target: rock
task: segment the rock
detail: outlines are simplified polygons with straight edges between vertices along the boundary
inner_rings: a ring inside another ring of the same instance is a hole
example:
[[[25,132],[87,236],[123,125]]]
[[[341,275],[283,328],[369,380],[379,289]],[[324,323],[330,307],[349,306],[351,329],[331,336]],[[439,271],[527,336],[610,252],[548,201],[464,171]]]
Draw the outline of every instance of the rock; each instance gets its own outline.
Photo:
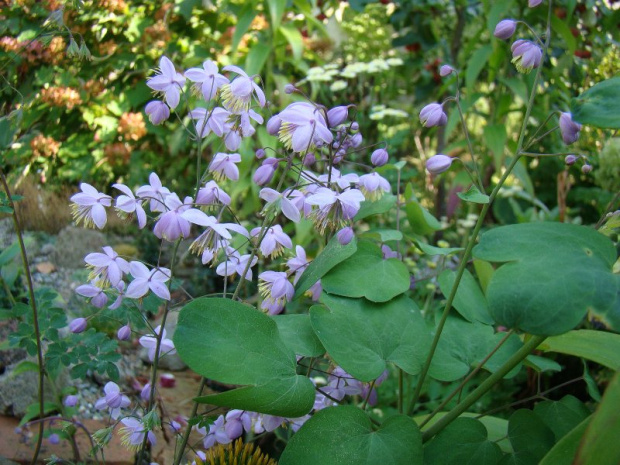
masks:
[[[184,370],[188,367],[181,359],[178,354],[168,354],[160,358],[159,363],[159,369],[170,371],[180,371]],[[166,321],[165,329],[167,333],[166,338],[172,339],[177,326],[179,311],[181,309],[172,309],[168,314]],[[148,357],[148,350],[145,348],[141,348],[140,355],[141,359],[146,363],[151,363]]]
[[[26,358],[27,356],[26,350],[18,347],[11,348],[8,348],[4,350],[0,350],[0,374],[4,373],[9,365],[16,363]],[[9,344],[7,340],[9,335],[17,331],[18,323],[16,320],[9,320],[0,322],[0,344],[6,343]]]
[[[71,226],[67,226],[58,234],[55,249],[52,255],[52,261],[56,266],[68,268],[81,268],[85,266],[84,257],[88,254],[94,252],[100,252],[102,247],[107,245],[105,236],[99,231]]]
[[[55,265],[53,263],[49,262],[42,262],[35,265],[36,270],[40,273],[45,274],[49,274],[55,271],[56,269]]]
[[[54,253],[55,249],[54,245],[50,243],[46,243],[48,244],[45,244],[41,247],[40,252],[41,255],[46,256],[50,255]]]

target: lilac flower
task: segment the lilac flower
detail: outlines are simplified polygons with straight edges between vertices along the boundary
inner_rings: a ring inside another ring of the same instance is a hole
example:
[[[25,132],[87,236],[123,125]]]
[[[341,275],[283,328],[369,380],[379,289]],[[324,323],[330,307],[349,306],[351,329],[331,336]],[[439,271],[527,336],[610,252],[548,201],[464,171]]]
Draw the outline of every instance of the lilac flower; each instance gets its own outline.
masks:
[[[226,108],[233,112],[236,112],[249,109],[253,94],[255,96],[260,106],[264,107],[266,103],[265,95],[262,89],[253,81],[253,77],[249,77],[242,69],[236,66],[226,66],[222,70],[236,73],[238,76],[234,79],[229,84],[225,84],[221,87],[220,94]]]
[[[241,255],[233,249],[229,249],[225,262],[219,264],[216,269],[216,273],[221,276],[232,276],[236,274],[242,275],[252,254]],[[259,257],[254,256],[246,274],[245,275],[245,280],[252,280],[253,274],[251,268],[256,265]]]
[[[172,340],[166,338],[167,333],[165,329],[162,330],[161,325],[158,325],[154,331],[155,335],[148,335],[140,337],[139,341],[140,345],[148,349],[148,357],[150,361],[154,361],[157,345],[157,336],[162,332],[162,338],[160,345],[159,356],[168,354],[172,355],[176,353],[176,349]]]
[[[333,135],[329,130],[323,114],[318,108],[311,104],[306,102],[294,102],[277,115],[272,118],[277,118],[280,122],[278,133],[279,139],[287,148],[300,153],[305,152],[316,146],[327,144],[331,144],[333,140]]]
[[[241,162],[241,156],[237,153],[230,154],[222,153],[217,153],[214,157],[209,167],[209,170],[217,180],[227,178],[233,181],[237,181],[239,178],[239,171],[235,163]]]
[[[105,409],[109,409],[111,418],[115,420],[120,416],[120,410],[129,406],[131,402],[129,398],[121,393],[119,387],[116,383],[109,381],[104,387],[105,396],[97,400],[94,407],[99,410]]]
[[[294,284],[297,284],[297,282],[310,262],[308,261],[305,250],[301,245],[297,245],[295,249],[297,255],[287,261],[287,265],[289,269],[289,273],[294,274]]]
[[[252,419],[248,412],[242,410],[234,409],[226,413],[224,429],[228,437],[233,440],[239,437],[243,434],[244,428],[247,432],[251,431]]]
[[[149,176],[149,185],[144,185],[137,189],[136,194],[140,199],[150,199],[150,210],[153,212],[165,212],[165,204],[164,202],[166,198],[170,193],[169,189],[163,186],[157,174],[153,172]]]
[[[442,154],[438,154],[428,159],[426,163],[426,168],[431,174],[436,175],[448,170],[450,167],[453,161],[451,157]]]
[[[331,182],[328,174],[319,175],[318,179],[320,182],[327,185],[328,182],[335,184],[341,189],[346,189],[350,187],[359,183],[359,176],[354,173],[350,173],[343,175],[341,173],[337,168],[333,167],[331,169]]]
[[[77,405],[79,398],[75,395],[70,395],[66,396],[62,404],[66,407],[74,407]]]
[[[445,77],[455,72],[455,70],[452,66],[445,64],[440,67],[439,73],[441,77]]]
[[[306,201],[310,204],[315,205],[319,208],[312,212],[312,218],[322,234],[326,228],[339,229],[343,227],[346,221],[350,220],[356,215],[360,208],[360,203],[365,200],[364,196],[361,191],[354,189],[350,189],[340,193],[335,192],[330,189],[321,187],[317,189],[316,193],[308,197]]]
[[[259,292],[264,298],[261,308],[268,310],[268,314],[277,314],[282,311],[286,302],[291,301],[294,295],[294,287],[289,281],[286,272],[265,271],[259,275]]]
[[[539,6],[542,2],[544,0],[528,0],[528,5],[531,9],[532,8]]]
[[[125,426],[120,429],[120,431],[122,436],[121,443],[131,450],[137,451],[142,445],[146,436],[149,442],[153,447],[156,443],[156,437],[152,431],[147,431],[145,425],[138,419],[131,417],[126,417],[120,420]]]
[[[162,267],[154,268],[150,271],[143,263],[133,260],[130,264],[130,271],[134,279],[129,285],[125,294],[126,297],[137,299],[142,297],[148,293],[149,289],[159,297],[165,300],[170,300],[170,294],[168,288],[165,284],[170,278],[171,274],[169,269]]]
[[[60,438],[58,434],[54,433],[49,436],[48,440],[52,445],[56,445],[60,443]]]
[[[185,77],[176,71],[172,62],[167,57],[161,56],[160,63],[159,74],[147,80],[147,86],[154,90],[161,92],[164,94],[166,102],[172,109],[176,108],[180,100],[180,91],[185,83]]]
[[[81,193],[74,194],[70,199],[73,203],[72,208],[72,212],[76,225],[83,221],[85,227],[93,227],[93,225],[100,229],[104,227],[107,221],[107,216],[105,207],[110,207],[112,198],[109,196],[98,192],[92,185],[85,183],[80,183]]]
[[[158,125],[169,118],[170,114],[170,110],[168,106],[164,102],[157,100],[153,100],[146,105],[144,110],[152,124]]]
[[[588,163],[584,163],[584,164],[581,168],[581,170],[583,174],[587,174],[591,172],[593,167],[589,164]]]
[[[146,214],[142,206],[142,201],[137,200],[131,189],[123,184],[117,184],[119,183],[113,185],[113,187],[121,191],[125,195],[121,195],[116,199],[115,208],[118,210],[128,214],[132,214],[135,213],[138,221],[139,228],[142,229],[146,224]]]
[[[217,205],[218,203],[224,205],[230,205],[231,199],[229,195],[225,191],[219,187],[215,181],[212,180],[208,182],[203,187],[199,189],[196,199],[196,204],[200,206]]]
[[[384,192],[391,192],[391,187],[388,181],[377,173],[373,172],[360,177],[360,188],[366,199],[373,201],[378,199],[382,196]]]
[[[105,293],[103,289],[99,286],[97,281],[93,280],[90,284],[81,285],[76,288],[76,293],[83,296],[91,299],[91,304],[97,308],[102,308],[106,305],[108,301],[108,297]]]
[[[384,244],[381,247],[382,254],[384,259],[388,259],[393,258],[402,259],[402,255],[396,251],[393,251],[388,245]]]
[[[255,172],[252,179],[257,185],[262,186],[267,184],[271,181],[276,170],[274,164],[270,163],[263,163]]]
[[[282,211],[282,212],[287,218],[296,223],[300,221],[300,212],[293,202],[283,193],[279,193],[273,189],[269,188],[262,188],[259,194],[260,198],[267,201],[267,204],[264,211],[272,207]]]
[[[362,393],[362,383],[351,376],[340,367],[336,367],[332,372],[329,377],[328,385],[323,388],[323,392],[340,401],[344,398],[345,395],[357,395]]]
[[[77,318],[72,320],[69,324],[69,329],[72,333],[76,334],[81,333],[86,329],[87,325],[87,320],[84,318]]]
[[[151,383],[146,383],[141,390],[140,394],[140,398],[145,402],[148,402],[150,398],[151,388]]]
[[[287,189],[283,191],[282,195],[288,198],[295,206],[299,211],[302,216],[306,217],[310,214],[313,206],[309,204],[305,201],[310,194],[307,190],[303,192],[298,190]]]
[[[235,223],[220,223],[215,217],[207,215],[202,211],[195,209],[191,209],[183,214],[183,218],[197,225],[203,226],[207,229],[200,235],[196,239],[190,246],[190,251],[200,254],[206,250],[210,250],[211,258],[219,251],[219,249],[226,246],[232,237],[230,231],[235,232],[249,238],[249,234],[245,228]]]
[[[210,111],[201,107],[190,110],[189,115],[195,122],[195,127],[197,135],[201,138],[206,138],[212,131],[221,138],[224,134],[224,123],[230,113],[223,109],[218,107]],[[219,114],[220,118],[217,117]]]
[[[154,228],[153,232],[158,238],[162,238],[170,242],[174,241],[180,237],[187,238],[190,233],[190,222],[182,215],[190,210],[199,211],[199,210],[191,208],[193,201],[192,197],[187,196],[182,203],[176,193],[172,193],[165,198],[165,205],[168,210],[160,216]]]
[[[129,266],[126,260],[122,258],[109,246],[104,246],[103,249],[104,253],[91,253],[85,256],[84,260],[93,270],[91,274],[91,279],[99,275],[104,282],[108,281],[111,285],[115,286],[123,279],[123,273],[129,273]]]
[[[508,39],[514,34],[516,30],[517,22],[510,19],[506,19],[499,22],[496,26],[494,32],[494,36],[500,39]]]
[[[350,243],[354,236],[354,234],[353,229],[349,226],[348,226],[338,231],[338,232],[336,236],[339,243],[344,246]]]
[[[570,154],[566,156],[564,161],[567,166],[571,166],[572,165],[577,161],[578,157],[572,154]]]
[[[223,415],[220,415],[209,427],[209,432],[207,433],[205,428],[196,428],[199,433],[204,435],[203,440],[203,446],[206,450],[217,444],[229,444],[232,440],[226,432],[225,427],[225,419]]]
[[[125,296],[125,282],[121,281],[115,286],[115,287],[118,292],[118,296],[115,300],[108,308],[112,310],[119,308]]]
[[[277,257],[282,253],[284,248],[291,249],[293,245],[290,237],[285,233],[283,231],[281,226],[276,224],[269,228],[265,233],[260,245],[261,252],[265,257],[270,256],[275,259]],[[261,227],[253,228],[250,233],[252,237],[257,237],[261,232]]]
[[[286,94],[291,94],[297,91],[298,89],[293,84],[289,83],[285,85],[284,90]]]
[[[216,95],[219,88],[224,85],[229,83],[229,79],[219,73],[216,63],[210,60],[203,61],[203,68],[190,68],[185,73],[185,77],[191,81],[197,83],[197,87],[202,93],[205,100],[209,101],[215,98]]]
[[[447,124],[447,116],[443,109],[443,105],[436,103],[431,103],[433,104],[426,105],[421,111],[419,115],[420,120],[423,126],[427,127],[442,126]]]
[[[371,156],[371,162],[373,165],[378,167],[386,164],[388,160],[389,156],[389,155],[386,149],[381,148],[374,151],[373,152]]]
[[[532,42],[527,40],[519,39],[512,44],[511,49],[513,55],[512,62],[520,73],[528,74],[531,70],[540,66],[542,58],[542,50],[539,46]]]
[[[254,431],[257,435],[263,432],[272,432],[283,424],[285,419],[282,417],[264,414],[258,415],[254,427]]]
[[[338,106],[331,109],[327,112],[327,122],[329,127],[333,128],[340,125],[347,119],[348,115],[348,106]]]
[[[308,414],[301,417],[295,418],[289,418],[288,420],[290,425],[293,432],[297,432],[305,423],[307,421],[312,417]]]
[[[577,141],[579,138],[582,125],[578,123],[573,121],[571,113],[567,112],[562,112],[559,119],[559,123],[562,139],[565,144],[569,145]]]
[[[129,325],[125,325],[120,328],[119,329],[117,333],[117,338],[122,341],[126,341],[130,339],[131,335],[131,329]]]
[[[282,125],[282,120],[280,119],[278,115],[276,115],[272,117],[267,121],[266,127],[268,134],[269,134],[273,136],[277,136],[279,132]]]

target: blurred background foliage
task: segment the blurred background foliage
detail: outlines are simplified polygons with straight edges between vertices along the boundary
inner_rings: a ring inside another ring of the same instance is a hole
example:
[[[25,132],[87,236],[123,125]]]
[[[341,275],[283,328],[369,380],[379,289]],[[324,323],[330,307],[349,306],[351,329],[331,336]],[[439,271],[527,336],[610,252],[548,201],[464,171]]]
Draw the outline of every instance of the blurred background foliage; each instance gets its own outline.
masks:
[[[282,91],[287,83],[294,82],[310,96],[326,106],[353,103],[367,145],[386,142],[392,161],[407,160],[402,180],[411,181],[425,205],[434,205],[436,215],[450,221],[462,213],[454,194],[469,183],[463,175],[449,174],[436,181],[424,174],[424,160],[438,152],[469,158],[455,105],[448,103],[449,123],[445,128],[423,130],[416,116],[423,105],[455,94],[455,78],[439,78],[438,67],[445,62],[458,69],[462,103],[486,184],[491,185],[514,148],[532,75],[519,75],[510,62],[509,44],[491,37],[497,21],[509,17],[527,21],[541,35],[545,17],[545,8],[529,9],[525,1],[369,0],[193,0],[157,1],[107,0],[69,1],[1,0],[0,33],[0,126],[3,167],[15,184],[32,175],[38,185],[56,191],[86,180],[105,190],[117,180],[133,186],[143,183],[151,171],[155,170],[170,187],[190,189],[195,178],[194,148],[175,118],[161,126],[153,126],[143,114],[144,105],[152,98],[145,81],[164,53],[181,69],[198,66],[209,57],[221,66],[236,64],[261,75],[271,105],[267,111],[274,114],[292,99]],[[495,222],[506,223],[558,218],[589,222],[596,221],[619,186],[619,152],[617,139],[604,144],[611,134],[585,127],[580,140],[569,149],[585,156],[595,168],[590,175],[581,174],[579,163],[568,169],[561,158],[525,159],[494,209]],[[554,47],[545,66],[545,88],[532,115],[532,126],[543,122],[552,111],[567,111],[569,100],[594,83],[619,73],[620,62],[617,40],[620,16],[618,1],[561,0],[554,2],[552,29]],[[254,149],[276,144],[261,128],[252,144],[246,142],[240,149],[246,167],[252,165]],[[567,151],[556,131],[529,149],[543,153]],[[251,186],[249,178],[233,186],[233,198],[246,198]],[[367,162],[372,146],[354,161]],[[520,25],[517,36],[529,37],[528,31]],[[205,158],[222,148],[209,146]],[[555,115],[545,128],[551,129],[558,122]],[[252,202],[243,206],[249,212],[256,207]]]

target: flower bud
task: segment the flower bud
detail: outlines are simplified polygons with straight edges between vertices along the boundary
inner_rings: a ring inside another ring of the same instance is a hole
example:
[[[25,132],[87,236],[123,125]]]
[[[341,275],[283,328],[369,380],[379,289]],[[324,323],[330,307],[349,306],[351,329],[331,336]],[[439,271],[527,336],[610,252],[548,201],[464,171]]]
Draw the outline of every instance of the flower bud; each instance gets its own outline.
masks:
[[[579,137],[582,126],[578,123],[573,121],[571,113],[563,112],[560,116],[559,121],[559,125],[563,142],[567,145],[569,145],[577,141]]]
[[[353,122],[350,126],[351,131],[358,131],[359,129],[359,124],[357,122]]]
[[[303,163],[305,167],[310,167],[316,163],[316,157],[314,153],[312,152],[308,153],[307,153],[303,160]]]
[[[262,186],[268,184],[272,179],[275,172],[275,167],[271,164],[264,164],[258,168],[255,172],[253,176],[253,180],[257,185]]]
[[[170,114],[169,107],[163,102],[155,100],[148,103],[145,107],[145,112],[149,117],[149,119],[153,124],[158,125],[169,118]]]
[[[440,67],[439,73],[441,77],[444,77],[449,75],[454,72],[455,72],[454,68],[449,65],[445,64]]]
[[[140,397],[144,402],[148,402],[150,396],[151,384],[149,383],[147,383],[142,389],[140,393]]]
[[[261,159],[265,157],[266,153],[264,149],[260,148],[255,151],[255,155],[257,159]]]
[[[336,236],[339,243],[344,246],[350,243],[354,236],[353,228],[349,227],[345,227],[339,231],[338,232]]]
[[[534,43],[530,41],[519,39],[512,44],[511,49],[513,55],[512,62],[520,73],[528,74],[531,70],[540,66],[542,58],[542,49]]]
[[[567,155],[564,160],[566,165],[569,166],[573,165],[577,160],[578,159],[577,156],[570,154],[571,155]]]
[[[277,115],[272,117],[268,120],[266,126],[267,131],[270,135],[274,136],[278,135],[282,121]]]
[[[585,163],[581,168],[582,173],[586,174],[590,173],[592,169],[592,165]]]
[[[298,90],[294,85],[289,83],[285,85],[284,90],[286,94],[291,94],[297,91]]]
[[[371,156],[371,163],[375,166],[381,166],[385,165],[388,161],[389,155],[386,149],[381,148],[374,151]]]
[[[528,5],[531,9],[532,8],[536,7],[542,3],[542,0],[528,0]]]
[[[452,162],[452,158],[448,156],[442,154],[438,154],[427,160],[426,165],[427,170],[432,174],[436,175],[448,170],[450,167]]]
[[[409,290],[413,290],[412,291],[416,289],[416,280],[414,276],[415,275],[410,275],[410,283]]]
[[[52,445],[56,445],[60,443],[60,438],[58,434],[54,433],[49,436],[48,440]]]
[[[494,36],[498,38],[503,40],[508,39],[515,33],[516,29],[517,22],[510,19],[506,19],[499,22],[496,26],[494,32]]]
[[[117,338],[122,341],[126,341],[130,339],[131,335],[131,329],[129,325],[125,325],[120,328],[117,333]]]
[[[327,112],[327,121],[330,128],[336,127],[341,124],[347,119],[348,115],[348,106],[338,106],[331,109]]]
[[[355,148],[359,147],[362,143],[363,137],[362,139],[362,134],[359,132],[349,139],[351,146]]]
[[[77,405],[78,401],[78,397],[75,395],[70,395],[66,396],[63,402],[63,405],[66,407],[74,407]]]
[[[86,329],[87,325],[87,320],[84,318],[76,318],[69,323],[69,330],[73,333],[77,334],[82,332]]]
[[[425,127],[444,126],[447,122],[447,116],[443,109],[442,105],[437,103],[431,103],[433,104],[426,105],[421,111],[419,115],[420,120]]]

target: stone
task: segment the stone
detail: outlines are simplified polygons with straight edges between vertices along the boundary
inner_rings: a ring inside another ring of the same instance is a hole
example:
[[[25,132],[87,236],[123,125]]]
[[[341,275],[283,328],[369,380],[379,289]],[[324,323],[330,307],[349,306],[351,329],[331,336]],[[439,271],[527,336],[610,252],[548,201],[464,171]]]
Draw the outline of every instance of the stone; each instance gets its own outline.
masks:
[[[53,263],[49,262],[42,262],[35,265],[36,270],[40,273],[45,274],[49,274],[55,271],[56,267]]]
[[[101,252],[101,248],[107,244],[105,235],[99,231],[73,226],[68,226],[59,232],[56,242],[55,250],[52,255],[52,261],[56,266],[68,268],[82,268],[85,266],[84,257],[88,254],[94,252]]]
[[[40,252],[41,255],[46,256],[50,255],[54,253],[55,249],[54,245],[50,243],[46,243],[41,247]]]

